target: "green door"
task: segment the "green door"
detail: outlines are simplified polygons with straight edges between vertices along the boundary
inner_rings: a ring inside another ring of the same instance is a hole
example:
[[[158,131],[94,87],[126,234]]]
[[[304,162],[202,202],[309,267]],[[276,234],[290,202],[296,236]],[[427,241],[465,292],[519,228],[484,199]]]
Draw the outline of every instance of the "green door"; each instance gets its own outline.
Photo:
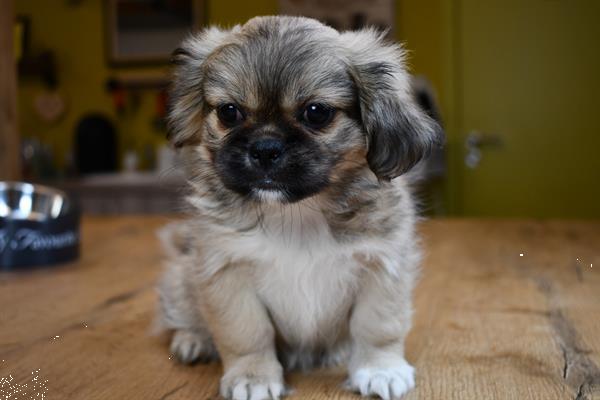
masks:
[[[460,147],[460,161],[458,185],[458,204],[461,214],[475,216],[593,217],[600,217],[600,0],[457,0],[453,15],[455,30],[455,97],[458,114],[457,124]]]

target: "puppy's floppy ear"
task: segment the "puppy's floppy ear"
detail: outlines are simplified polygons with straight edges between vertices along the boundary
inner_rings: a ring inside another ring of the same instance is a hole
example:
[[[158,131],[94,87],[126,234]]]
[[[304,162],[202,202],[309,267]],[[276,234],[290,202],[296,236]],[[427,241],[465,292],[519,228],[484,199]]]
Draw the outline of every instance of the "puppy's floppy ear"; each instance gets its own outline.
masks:
[[[226,43],[232,32],[239,29],[239,25],[229,30],[223,30],[213,27],[204,30],[187,38],[172,54],[171,62],[175,66],[173,80],[169,93],[168,138],[176,148],[181,147],[199,142],[201,124],[197,121],[202,112],[203,100],[202,86],[203,80],[203,65],[208,56],[218,47]]]
[[[409,76],[404,67],[404,52],[399,45],[385,42],[384,34],[371,29],[366,29],[361,31],[341,33],[340,37],[344,46],[349,52],[349,69],[357,87],[358,93],[361,119],[367,134],[368,153],[367,158],[370,168],[380,179],[390,180],[404,173],[429,154],[433,146],[441,141],[441,130],[438,124],[418,108],[410,92]]]

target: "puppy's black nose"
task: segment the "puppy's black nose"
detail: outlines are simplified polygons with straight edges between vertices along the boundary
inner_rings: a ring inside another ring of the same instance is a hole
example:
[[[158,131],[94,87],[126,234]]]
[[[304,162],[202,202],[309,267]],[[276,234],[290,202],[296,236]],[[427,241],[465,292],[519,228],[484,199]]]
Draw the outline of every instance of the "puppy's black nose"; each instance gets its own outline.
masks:
[[[251,144],[249,152],[250,152],[250,161],[256,166],[265,169],[272,168],[280,162],[282,158],[284,150],[284,145],[280,140],[272,138],[264,138],[258,140]]]

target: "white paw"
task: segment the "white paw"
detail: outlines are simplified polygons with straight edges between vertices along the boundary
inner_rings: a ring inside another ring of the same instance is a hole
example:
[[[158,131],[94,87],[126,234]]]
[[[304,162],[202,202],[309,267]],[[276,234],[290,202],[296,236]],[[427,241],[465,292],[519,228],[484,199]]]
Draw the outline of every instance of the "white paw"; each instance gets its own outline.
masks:
[[[189,330],[177,330],[172,337],[170,348],[170,353],[181,362],[187,364],[197,361],[206,362],[210,361],[216,358],[217,354],[212,341],[193,331]]]
[[[414,368],[404,361],[402,363],[390,368],[360,368],[351,374],[348,384],[350,389],[359,392],[363,396],[377,396],[384,400],[396,400],[400,398],[415,386],[414,376]]]
[[[278,400],[286,394],[284,385],[281,380],[255,377],[243,377],[234,381],[230,381],[223,379],[221,383],[220,393],[222,397],[232,400]]]

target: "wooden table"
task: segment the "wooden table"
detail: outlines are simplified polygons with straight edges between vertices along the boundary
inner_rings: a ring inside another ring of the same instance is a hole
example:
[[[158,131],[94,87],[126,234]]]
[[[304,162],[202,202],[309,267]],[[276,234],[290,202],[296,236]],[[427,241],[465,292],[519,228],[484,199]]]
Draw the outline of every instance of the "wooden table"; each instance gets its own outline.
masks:
[[[423,276],[415,296],[415,324],[407,342],[407,358],[417,367],[417,386],[406,399],[600,399],[600,222],[542,222],[530,220],[431,220],[421,226],[427,256],[424,263]],[[149,334],[156,301],[154,285],[161,269],[161,253],[154,231],[169,219],[164,217],[121,217],[117,218],[86,218],[83,228],[83,258],[76,264],[24,273],[0,273],[0,400],[18,389],[11,399],[28,399],[36,393],[45,393],[44,399],[215,399],[221,369],[218,364],[183,367],[169,359],[165,338]],[[345,375],[341,369],[289,375],[287,380],[295,389],[294,399],[359,399],[339,389]]]

